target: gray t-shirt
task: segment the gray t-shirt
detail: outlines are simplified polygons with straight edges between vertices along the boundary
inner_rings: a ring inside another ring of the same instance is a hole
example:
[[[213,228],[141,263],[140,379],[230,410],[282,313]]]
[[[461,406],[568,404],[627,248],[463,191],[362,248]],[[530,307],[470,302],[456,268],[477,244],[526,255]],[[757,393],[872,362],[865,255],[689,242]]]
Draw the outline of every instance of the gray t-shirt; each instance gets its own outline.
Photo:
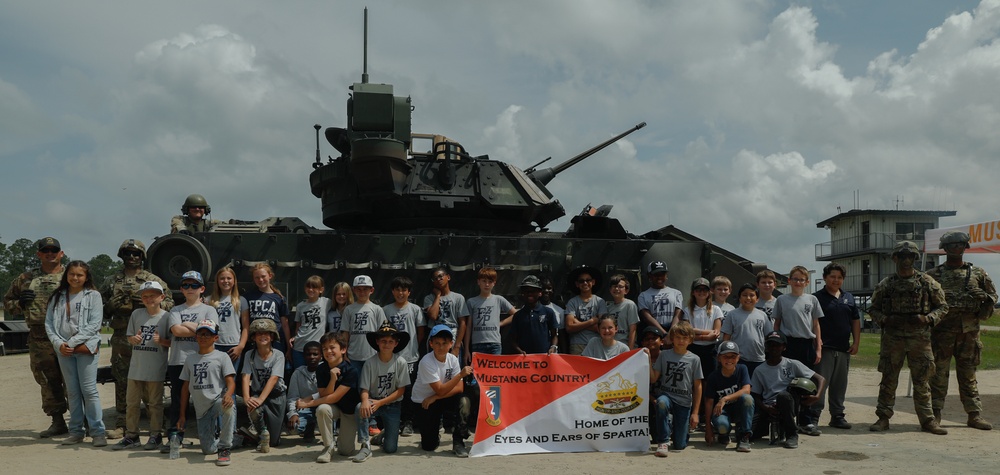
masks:
[[[153,342],[154,332],[159,334],[161,338],[165,339],[168,332],[167,325],[168,313],[162,309],[155,315],[150,315],[144,307],[132,312],[125,334],[130,337],[140,333],[142,340],[138,345],[132,345],[132,353],[128,374],[128,379],[140,381],[157,382],[164,381],[167,366],[168,348]]]
[[[341,332],[342,314],[336,308],[332,308],[327,315],[327,332]]]
[[[681,356],[672,350],[662,350],[658,358],[653,364],[652,369],[658,372],[660,376],[656,383],[656,396],[667,395],[672,402],[684,407],[692,408],[693,384],[695,380],[700,380],[704,378],[700,358],[689,351]]]
[[[639,320],[637,305],[629,299],[624,299],[621,304],[617,304],[612,301],[607,301],[607,312],[616,319],[618,329],[615,336],[616,340],[628,345],[629,327],[637,324]],[[638,334],[636,338],[638,341]]]
[[[282,352],[272,350],[267,359],[261,358],[256,349],[247,353],[243,361],[242,375],[250,375],[250,389],[252,394],[259,394],[272,376],[276,376],[279,378],[270,395],[279,394],[286,389],[284,378],[285,359]]]
[[[299,303],[296,308],[295,321],[299,324],[293,344],[293,349],[300,352],[304,350],[304,346],[310,341],[314,341],[318,342],[327,330],[327,316],[331,306],[331,301],[325,297],[320,297],[314,302],[303,301]]]
[[[780,320],[780,332],[788,337],[811,339],[816,338],[813,328],[813,321],[824,316],[818,299],[813,294],[804,294],[800,296],[784,294],[777,298],[772,316],[774,321]]]
[[[751,392],[760,394],[765,403],[771,404],[775,402],[778,393],[786,390],[791,380],[797,377],[811,378],[814,372],[799,361],[783,357],[780,363],[774,366],[765,363],[758,366],[753,373],[751,380]]]
[[[318,392],[316,376],[315,371],[310,371],[306,364],[295,369],[289,379],[286,403],[286,417],[290,417],[297,413],[296,403],[299,398],[310,397]]]
[[[640,311],[644,309],[650,312],[657,322],[666,329],[669,327],[672,322],[676,310],[683,307],[683,295],[679,290],[667,287],[661,289],[649,288],[639,294],[637,305]]]
[[[190,307],[185,303],[171,309],[168,320],[168,326],[171,330],[174,326],[189,322],[199,323],[203,320],[208,319],[218,322],[218,315],[214,307],[199,302],[196,306]],[[198,352],[198,344],[195,337],[180,337],[170,334],[171,344],[168,361],[168,365],[183,365],[189,356]]]
[[[613,346],[609,347],[604,346],[602,339],[596,336],[589,341],[581,354],[583,356],[604,360],[608,360],[629,351],[628,345],[615,339]]]
[[[777,300],[775,297],[770,300],[766,301],[760,300],[756,303],[755,307],[763,312],[766,316],[772,327],[771,329],[773,330],[773,315],[775,304]]]
[[[731,311],[723,321],[721,333],[730,335],[730,340],[736,343],[740,350],[740,358],[745,361],[752,362],[763,362],[765,358],[764,349],[765,335],[773,329],[773,325],[768,320],[766,315],[760,310],[755,308],[751,312],[738,308]]]
[[[601,297],[594,295],[586,302],[578,295],[570,299],[564,312],[568,321],[569,315],[573,315],[579,321],[587,321],[597,318],[602,315],[606,315],[608,311],[605,301]],[[583,330],[570,335],[570,344],[575,344],[584,345],[588,344],[591,338],[599,337],[597,332],[590,330]]]
[[[561,307],[553,302],[550,302],[546,307],[552,309],[555,316],[556,324],[556,328],[559,330],[564,330],[566,326],[565,323],[565,310]]]
[[[471,331],[470,338],[470,344],[485,343],[501,344],[500,321],[508,316],[513,307],[503,296],[491,295],[485,298],[478,296],[470,298],[467,303]]]
[[[722,311],[724,318],[728,316],[729,312],[735,309],[735,307],[727,302],[723,302],[721,303],[713,301],[713,306],[719,307]]]
[[[452,291],[447,294],[440,297],[440,302],[439,306],[440,310],[437,320],[427,318],[426,325],[432,327],[438,324],[445,324],[455,332],[458,327],[458,318],[467,317],[469,316],[465,298],[460,294]],[[425,311],[433,304],[435,297],[432,293],[425,297],[424,301],[423,310]]]
[[[230,357],[226,353],[216,350],[204,355],[196,352],[186,358],[179,379],[189,382],[189,391],[196,410],[197,417],[201,418],[211,407],[215,400],[220,399],[227,389],[224,377],[236,374]]]
[[[407,363],[417,363],[420,358],[417,328],[425,326],[424,316],[422,310],[414,303],[407,302],[402,308],[397,307],[395,303],[392,303],[383,307],[383,312],[388,320],[400,331],[406,332],[410,336],[410,340],[406,347],[398,353]]]
[[[382,308],[370,302],[364,304],[354,303],[345,309],[340,331],[347,331],[350,335],[350,340],[348,350],[349,359],[353,361],[365,361],[377,353],[367,342],[367,333],[376,331],[387,320]]]
[[[235,313],[230,296],[221,296],[215,307],[218,315],[219,335],[218,345],[234,346],[239,344],[242,336],[242,326],[241,313],[248,310],[248,304],[246,300],[243,296],[239,296],[239,314]]]
[[[399,388],[410,384],[409,366],[403,358],[395,353],[389,362],[384,362],[376,355],[366,361],[360,375],[359,391],[368,389],[370,399],[384,399]],[[402,401],[401,397],[390,402]]]

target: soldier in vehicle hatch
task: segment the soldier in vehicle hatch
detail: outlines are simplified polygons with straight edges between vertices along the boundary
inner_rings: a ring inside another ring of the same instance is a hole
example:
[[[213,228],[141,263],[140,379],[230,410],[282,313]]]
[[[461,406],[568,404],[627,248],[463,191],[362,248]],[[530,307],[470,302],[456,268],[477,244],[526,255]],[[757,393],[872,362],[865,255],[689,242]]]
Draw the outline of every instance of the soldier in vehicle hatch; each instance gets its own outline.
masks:
[[[174,216],[171,220],[171,233],[181,233],[188,234],[207,231],[212,227],[221,222],[219,221],[206,219],[206,216],[211,213],[211,208],[204,196],[197,194],[191,194],[186,199],[181,209],[182,215]]]

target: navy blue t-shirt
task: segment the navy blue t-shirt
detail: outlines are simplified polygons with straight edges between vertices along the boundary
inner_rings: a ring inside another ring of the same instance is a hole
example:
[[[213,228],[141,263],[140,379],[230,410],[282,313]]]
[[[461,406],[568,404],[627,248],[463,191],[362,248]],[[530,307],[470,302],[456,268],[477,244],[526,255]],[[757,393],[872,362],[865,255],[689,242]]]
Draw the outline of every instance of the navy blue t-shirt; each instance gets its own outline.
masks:
[[[284,338],[282,330],[281,316],[288,317],[289,313],[287,303],[283,297],[276,293],[264,293],[255,287],[247,292],[244,296],[247,302],[247,309],[249,312],[249,322],[262,318],[268,318],[274,321],[277,327],[280,341]]]
[[[716,401],[724,397],[735,393],[745,386],[751,384],[749,373],[747,367],[742,364],[737,364],[734,372],[730,377],[723,376],[720,367],[709,374],[705,381],[705,388],[703,392],[703,398]]]
[[[354,414],[358,403],[360,403],[360,394],[358,389],[359,379],[359,375],[352,364],[345,359],[341,364],[337,366],[341,371],[335,384],[334,389],[335,391],[342,386],[346,386],[350,388],[347,392],[335,405],[345,414]],[[330,366],[326,361],[322,361],[315,372],[316,376],[317,387],[321,389],[327,387],[331,381],[330,372]]]
[[[854,296],[849,292],[842,290],[839,298],[833,296],[825,288],[813,293],[820,303],[824,318],[819,319],[823,348],[845,352],[849,351],[851,344],[852,322],[861,318]]]
[[[516,334],[516,344],[527,353],[532,354],[546,353],[551,346],[552,336],[557,330],[555,314],[553,310],[538,303],[532,310],[524,306],[516,312],[511,323]]]

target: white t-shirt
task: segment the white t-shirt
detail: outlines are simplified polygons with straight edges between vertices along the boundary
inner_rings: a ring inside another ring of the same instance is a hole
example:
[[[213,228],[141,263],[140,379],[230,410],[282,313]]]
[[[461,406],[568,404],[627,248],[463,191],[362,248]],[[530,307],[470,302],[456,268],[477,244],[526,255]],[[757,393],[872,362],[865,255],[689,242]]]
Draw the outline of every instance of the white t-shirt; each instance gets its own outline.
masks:
[[[420,404],[427,398],[435,394],[429,383],[437,382],[446,383],[461,372],[461,367],[457,357],[450,353],[447,354],[444,362],[438,361],[433,352],[427,354],[419,361],[417,376],[413,386],[411,398],[414,403]]]

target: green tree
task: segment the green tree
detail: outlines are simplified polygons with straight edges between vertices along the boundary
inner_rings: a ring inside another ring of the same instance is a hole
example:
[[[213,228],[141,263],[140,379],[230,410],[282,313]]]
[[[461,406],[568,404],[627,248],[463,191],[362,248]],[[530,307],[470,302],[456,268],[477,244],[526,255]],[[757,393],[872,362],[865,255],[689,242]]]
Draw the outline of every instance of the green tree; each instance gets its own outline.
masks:
[[[9,246],[0,243],[0,292],[5,292],[10,286],[13,280],[19,275],[29,269],[39,266],[40,264],[37,257],[37,250],[34,242],[25,238],[19,238]]]
[[[90,266],[90,270],[94,284],[100,289],[108,279],[117,272],[123,270],[123,262],[119,260],[114,260],[106,254],[99,254],[86,262]]]

